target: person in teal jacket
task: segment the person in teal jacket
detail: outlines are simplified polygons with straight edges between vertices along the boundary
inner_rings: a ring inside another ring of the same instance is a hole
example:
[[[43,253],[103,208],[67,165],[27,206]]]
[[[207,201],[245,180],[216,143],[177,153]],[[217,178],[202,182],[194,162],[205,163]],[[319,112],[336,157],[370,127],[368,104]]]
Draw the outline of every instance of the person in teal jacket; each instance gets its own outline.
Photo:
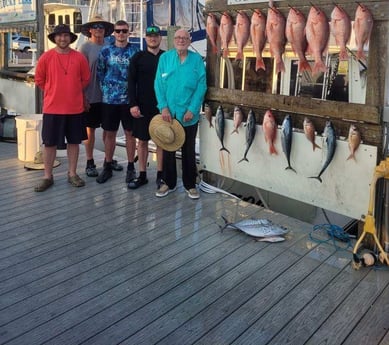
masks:
[[[201,56],[197,53],[187,50],[191,42],[189,33],[185,29],[180,29],[175,32],[174,39],[174,43],[175,49],[165,52],[160,58],[158,65],[154,86],[158,104],[157,107],[161,112],[163,120],[170,121],[174,118],[179,121],[184,128],[185,132],[185,141],[181,149],[182,155],[182,176],[183,184],[188,194],[191,199],[199,199],[199,194],[196,188],[196,179],[197,173],[195,151],[195,143],[201,107],[207,87],[206,84],[206,75],[204,63]],[[163,197],[176,190],[177,174],[175,152],[170,152],[163,150],[163,180],[164,182],[156,193],[156,197]]]

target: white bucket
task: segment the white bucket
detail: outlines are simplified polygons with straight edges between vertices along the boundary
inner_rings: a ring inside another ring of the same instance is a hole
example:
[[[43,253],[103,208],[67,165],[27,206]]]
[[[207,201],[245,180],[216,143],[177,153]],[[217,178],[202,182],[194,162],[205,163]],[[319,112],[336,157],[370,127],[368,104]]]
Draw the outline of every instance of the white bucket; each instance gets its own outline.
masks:
[[[26,162],[30,161],[34,161],[35,154],[40,150],[42,142],[41,138],[42,122],[42,114],[32,114],[28,115],[16,116],[17,139],[18,151],[18,159]]]

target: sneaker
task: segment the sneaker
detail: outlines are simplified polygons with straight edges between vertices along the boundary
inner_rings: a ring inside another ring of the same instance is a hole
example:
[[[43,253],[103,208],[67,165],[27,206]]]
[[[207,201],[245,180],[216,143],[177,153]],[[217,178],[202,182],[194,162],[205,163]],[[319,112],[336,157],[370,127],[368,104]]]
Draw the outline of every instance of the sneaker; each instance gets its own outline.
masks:
[[[136,170],[134,169],[130,170],[127,170],[126,177],[126,178],[125,182],[128,183],[136,178]]]
[[[157,178],[156,181],[157,189],[160,189],[161,187],[164,183],[162,178]]]
[[[96,179],[96,182],[101,184],[104,183],[113,176],[112,171],[112,165],[110,164],[104,163],[104,167],[102,171],[98,176]]]
[[[174,192],[176,189],[176,187],[175,187],[172,189],[171,190],[167,184],[162,184],[160,188],[159,188],[155,194],[158,197],[164,197],[168,195],[170,193]]]
[[[98,172],[96,168],[96,165],[89,165],[91,166],[87,166],[85,170],[87,176],[90,177],[96,177],[98,176]]]
[[[148,182],[148,180],[146,179],[135,178],[128,183],[127,187],[130,189],[136,189],[143,185],[147,184]]]
[[[200,197],[200,196],[196,188],[192,188],[188,190],[187,191],[189,198],[194,199],[199,199]]]
[[[123,170],[123,166],[119,164],[117,160],[112,160],[112,170],[117,171],[121,171]]]

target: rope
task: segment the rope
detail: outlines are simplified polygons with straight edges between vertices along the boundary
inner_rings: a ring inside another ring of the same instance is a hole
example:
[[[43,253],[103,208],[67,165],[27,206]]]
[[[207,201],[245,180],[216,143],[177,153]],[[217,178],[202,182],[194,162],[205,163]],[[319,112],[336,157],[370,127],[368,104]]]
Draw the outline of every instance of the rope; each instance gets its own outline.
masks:
[[[330,224],[318,224],[313,227],[313,231],[310,232],[309,236],[311,240],[315,242],[320,244],[325,243],[332,243],[336,250],[348,250],[352,247],[351,243],[351,239],[349,235],[340,227],[336,225]],[[315,234],[320,234],[320,237],[316,237]],[[328,237],[323,239],[325,237],[324,234]],[[343,246],[338,244],[343,243]]]
[[[240,198],[224,190],[211,185],[207,183],[201,179],[200,183],[199,184],[199,189],[204,192],[207,193],[211,194],[220,193],[225,194],[232,197],[240,200]]]

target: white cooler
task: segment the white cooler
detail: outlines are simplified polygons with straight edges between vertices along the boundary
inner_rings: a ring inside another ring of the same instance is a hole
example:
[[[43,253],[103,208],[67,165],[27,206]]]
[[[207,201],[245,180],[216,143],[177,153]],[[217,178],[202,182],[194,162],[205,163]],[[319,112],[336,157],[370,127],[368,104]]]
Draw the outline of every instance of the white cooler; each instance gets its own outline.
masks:
[[[43,114],[30,114],[28,115],[16,116],[17,139],[18,151],[18,159],[25,162],[34,161],[35,154],[41,149],[42,141],[41,139],[42,121]]]

